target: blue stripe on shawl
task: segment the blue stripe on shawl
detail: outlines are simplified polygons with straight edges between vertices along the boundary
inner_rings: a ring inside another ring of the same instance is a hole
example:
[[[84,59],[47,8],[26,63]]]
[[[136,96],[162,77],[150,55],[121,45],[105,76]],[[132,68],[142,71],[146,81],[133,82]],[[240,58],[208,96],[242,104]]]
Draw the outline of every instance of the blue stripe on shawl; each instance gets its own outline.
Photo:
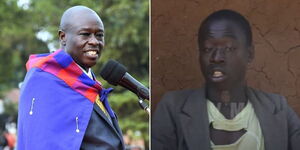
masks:
[[[68,67],[73,61],[73,59],[62,50],[62,51],[58,53],[58,54],[54,56],[55,60],[64,68]]]
[[[93,86],[96,82],[89,77],[87,77],[89,76],[84,73],[82,73],[78,78],[81,82],[89,86]]]

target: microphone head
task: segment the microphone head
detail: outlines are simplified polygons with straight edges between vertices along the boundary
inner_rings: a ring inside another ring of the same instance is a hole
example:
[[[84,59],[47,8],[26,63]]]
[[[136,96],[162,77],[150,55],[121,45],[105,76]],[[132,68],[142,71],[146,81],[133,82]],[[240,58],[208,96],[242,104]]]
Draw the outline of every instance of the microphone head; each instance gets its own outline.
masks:
[[[104,66],[101,70],[100,72],[100,76],[111,84],[117,86],[119,81],[120,81],[127,71],[126,67],[125,67],[121,64],[114,60],[109,60]]]

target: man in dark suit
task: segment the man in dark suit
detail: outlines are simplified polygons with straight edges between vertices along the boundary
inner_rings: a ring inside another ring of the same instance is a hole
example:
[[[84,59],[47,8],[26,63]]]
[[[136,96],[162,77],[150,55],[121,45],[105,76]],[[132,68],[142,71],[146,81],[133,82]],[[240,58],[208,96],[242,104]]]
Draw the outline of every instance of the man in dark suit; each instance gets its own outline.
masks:
[[[204,87],[199,89],[185,90],[175,91],[167,93],[159,103],[152,120],[152,146],[153,150],[160,150],[164,149],[175,150],[207,150],[211,149],[216,150],[296,150],[300,149],[300,119],[296,114],[288,105],[284,97],[279,95],[264,92],[251,88],[247,86],[245,77],[248,64],[251,63],[254,57],[254,48],[252,40],[252,32],[248,21],[241,15],[235,11],[227,10],[220,10],[209,15],[202,23],[199,29],[198,35],[199,53],[199,60],[202,72],[206,82]]]
[[[100,83],[96,79],[90,68],[95,65],[104,47],[104,26],[101,19],[96,12],[84,6],[74,6],[65,11],[61,19],[59,34],[61,49],[49,54],[44,54],[32,55],[26,65],[28,71],[21,89],[18,124],[18,150],[97,150],[101,149],[106,150],[120,150],[125,149],[122,134],[115,114],[112,110],[107,100],[108,93],[110,93],[112,89],[104,89]]]

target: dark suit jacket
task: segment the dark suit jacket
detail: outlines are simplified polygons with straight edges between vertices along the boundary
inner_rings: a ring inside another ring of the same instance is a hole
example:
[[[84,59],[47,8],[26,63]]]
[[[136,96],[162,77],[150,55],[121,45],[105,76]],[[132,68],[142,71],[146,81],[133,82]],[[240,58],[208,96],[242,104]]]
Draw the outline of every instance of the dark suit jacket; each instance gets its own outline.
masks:
[[[119,127],[117,118],[112,118],[111,121],[109,120],[105,114],[95,102],[92,113],[92,114],[90,119],[81,145],[80,150],[124,150],[125,148],[122,132],[120,128]],[[93,79],[95,80],[96,78],[93,72],[92,73]]]
[[[205,88],[200,88],[202,89],[176,91],[167,93],[160,102],[153,116],[151,129],[152,133],[152,150],[210,150],[209,124],[205,94]],[[300,119],[292,109],[288,105],[284,97],[279,95],[267,93],[250,88],[248,88],[247,95],[254,108],[256,114],[259,120],[263,135],[264,136],[265,150],[300,150]]]
[[[116,118],[112,118],[111,122],[95,102],[94,106],[90,121],[86,130],[80,150],[121,150],[125,149],[123,141],[122,133],[118,125],[117,119]]]

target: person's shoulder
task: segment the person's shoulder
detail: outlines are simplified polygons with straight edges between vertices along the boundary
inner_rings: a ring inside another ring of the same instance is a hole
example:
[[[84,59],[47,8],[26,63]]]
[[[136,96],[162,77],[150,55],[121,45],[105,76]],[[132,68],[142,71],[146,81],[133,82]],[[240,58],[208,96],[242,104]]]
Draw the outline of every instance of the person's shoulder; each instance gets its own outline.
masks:
[[[37,78],[46,79],[50,78],[49,77],[49,76],[53,76],[53,75],[49,73],[44,71],[45,70],[39,69],[41,68],[33,67],[35,68],[31,68],[27,73],[25,79],[28,78],[33,79],[33,80]]]
[[[255,97],[260,97],[258,98],[259,100],[268,101],[272,103],[276,106],[277,109],[282,109],[282,105],[283,106],[287,105],[287,101],[285,97],[279,94],[275,93],[268,92],[253,88],[249,88],[251,87],[248,88],[257,96]]]
[[[180,90],[175,90],[166,92],[160,100],[155,110],[155,114],[156,114],[154,118],[161,118],[161,114],[169,114],[175,118],[176,118],[175,116],[180,112],[186,101],[191,95],[196,94],[193,92],[197,92],[200,90],[198,89],[184,89]]]
[[[29,87],[27,88],[39,87],[48,88],[52,88],[52,87],[48,85],[53,84],[59,83],[60,79],[59,79],[54,75],[50,73],[46,72],[39,68],[33,67],[35,68],[31,68],[27,73],[22,84],[22,86]],[[55,90],[55,88],[52,89]]]
[[[176,103],[176,105],[177,105],[184,102],[189,96],[196,92],[198,92],[202,89],[200,88],[196,88],[198,89],[185,89],[169,91],[164,94],[160,102],[161,103],[167,103],[168,105]]]
[[[169,95],[180,96],[185,96],[190,94],[200,89],[182,89],[180,90],[175,90],[166,92],[165,95]]]
[[[271,99],[276,98],[276,99],[279,98],[284,97],[282,95],[274,93],[269,92],[254,88],[250,87],[247,87],[254,92],[254,93],[258,95],[262,95],[266,97]]]

